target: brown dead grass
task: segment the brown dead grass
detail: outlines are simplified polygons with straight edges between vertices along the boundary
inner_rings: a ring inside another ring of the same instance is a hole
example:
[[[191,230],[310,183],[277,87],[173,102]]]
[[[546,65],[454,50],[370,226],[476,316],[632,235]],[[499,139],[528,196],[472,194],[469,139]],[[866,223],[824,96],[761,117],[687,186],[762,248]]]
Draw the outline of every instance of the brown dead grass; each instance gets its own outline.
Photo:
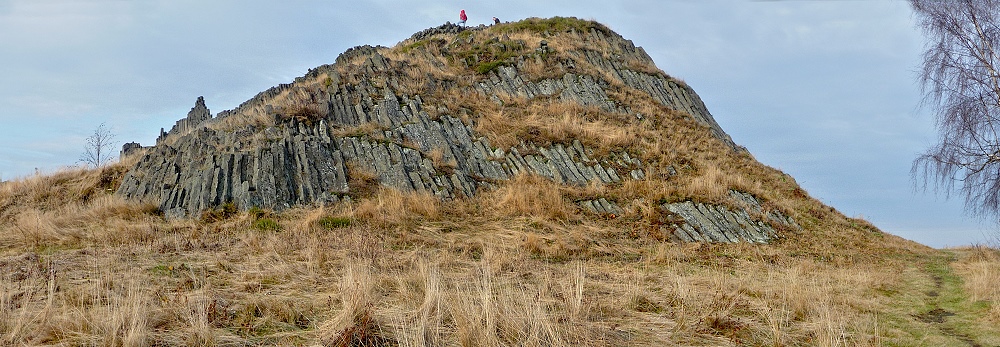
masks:
[[[963,278],[966,290],[972,302],[987,302],[992,303],[988,311],[988,320],[995,324],[1000,322],[1000,298],[1000,289],[997,285],[1000,281],[1000,250],[983,245],[978,245],[964,250],[954,266],[956,273]]]
[[[42,200],[7,205],[3,230],[5,255],[0,260],[0,331],[4,344],[137,345],[323,344],[330,345],[387,344],[409,346],[446,345],[591,346],[620,345],[879,345],[881,308],[891,306],[890,292],[906,291],[903,268],[925,250],[890,237],[868,238],[869,245],[816,246],[833,238],[861,238],[870,231],[852,228],[848,221],[826,224],[832,231],[812,235],[818,242],[800,242],[797,237],[772,245],[677,245],[629,232],[633,225],[628,216],[615,220],[593,219],[581,214],[571,198],[583,188],[564,188],[541,178],[526,176],[469,200],[443,202],[431,196],[383,189],[353,203],[270,214],[248,211],[216,222],[173,221],[119,207],[111,200],[92,198],[72,209],[62,206],[63,216],[47,215],[24,205],[46,206]],[[96,173],[79,171],[77,179],[65,179],[51,188],[69,195],[87,187],[66,187]],[[6,186],[4,193],[32,191],[43,194],[33,179]],[[264,231],[251,227],[255,219],[274,218],[283,228]],[[350,222],[331,227],[318,221],[334,216]],[[124,227],[107,221],[119,219],[143,234],[123,233]],[[38,237],[23,237],[29,227],[46,231]],[[66,228],[81,236],[67,238]]]
[[[623,126],[612,117],[602,117],[601,112],[595,108],[580,106],[574,103],[558,101],[544,103],[509,103],[505,107],[482,114],[477,120],[477,132],[491,135],[493,144],[501,148],[509,148],[517,146],[523,141],[539,145],[550,145],[556,143],[570,143],[575,139],[590,147],[610,152],[638,145],[640,140],[637,129]]]

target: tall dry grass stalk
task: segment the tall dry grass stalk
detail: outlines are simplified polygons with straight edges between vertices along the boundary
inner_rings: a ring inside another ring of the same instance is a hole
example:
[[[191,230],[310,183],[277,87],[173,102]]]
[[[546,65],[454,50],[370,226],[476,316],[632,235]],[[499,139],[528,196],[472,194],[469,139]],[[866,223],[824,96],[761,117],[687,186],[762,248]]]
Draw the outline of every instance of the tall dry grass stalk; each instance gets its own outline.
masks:
[[[152,333],[151,320],[156,314],[147,287],[140,274],[134,271],[113,272],[102,262],[95,262],[87,273],[97,274],[82,281],[73,276],[80,274],[52,261],[48,261],[46,265],[37,269],[42,271],[27,274],[28,278],[13,280],[9,277],[4,279],[3,295],[0,299],[4,304],[0,309],[0,315],[4,323],[0,323],[0,342],[6,345],[65,343],[76,345],[130,346],[148,346]],[[12,287],[12,282],[20,285]]]
[[[319,329],[323,332],[322,340],[331,341],[336,345],[349,345],[354,338],[363,340],[365,336],[373,334],[381,334],[381,331],[370,331],[379,327],[371,322],[375,301],[376,284],[370,267],[356,262],[347,262],[345,271],[339,282],[339,300],[341,307],[340,312],[329,321],[322,324]],[[357,338],[353,335],[357,333]]]
[[[440,345],[445,337],[444,323],[446,324],[443,308],[445,295],[439,267],[425,262],[421,262],[420,273],[424,280],[424,294],[422,302],[419,308],[419,317],[416,325],[419,333],[419,344],[416,346],[431,346]]]
[[[393,189],[383,188],[372,198],[359,202],[355,207],[351,209],[349,214],[352,218],[369,223],[377,227],[405,226],[416,220],[434,220],[441,217],[441,200],[427,192],[415,193],[407,193]]]
[[[491,201],[492,205],[490,211],[500,217],[533,217],[541,219],[563,221],[576,217],[576,207],[564,199],[560,191],[560,186],[542,177],[531,175],[520,175],[513,180],[511,184],[505,185],[491,192],[487,192],[484,200]]]
[[[965,289],[973,302],[990,302],[988,319],[995,323],[1000,321],[1000,289],[997,285],[1000,281],[1000,250],[987,246],[980,245],[960,250],[961,257],[955,266],[956,271],[964,281]]]
[[[463,345],[503,346],[560,346],[565,344],[553,319],[544,302],[546,294],[522,286],[505,278],[500,278],[490,263],[485,260],[474,268],[473,282],[456,282],[449,298],[448,312],[454,323],[458,342]]]

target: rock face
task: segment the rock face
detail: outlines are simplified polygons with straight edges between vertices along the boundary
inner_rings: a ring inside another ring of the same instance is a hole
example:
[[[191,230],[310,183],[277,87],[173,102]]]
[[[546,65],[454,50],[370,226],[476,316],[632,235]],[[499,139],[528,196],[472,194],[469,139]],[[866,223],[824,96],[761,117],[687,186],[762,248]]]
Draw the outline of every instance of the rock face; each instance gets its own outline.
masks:
[[[383,99],[350,107],[333,107],[330,115],[312,125],[293,120],[284,127],[267,128],[259,135],[250,131],[224,132],[202,127],[189,134],[172,146],[160,145],[144,156],[128,176],[118,192],[128,197],[161,196],[161,207],[168,215],[178,217],[229,202],[242,206],[282,209],[301,204],[336,202],[351,196],[351,178],[373,176],[380,184],[406,191],[427,191],[446,199],[475,195],[479,189],[493,187],[491,182],[509,179],[522,172],[537,174],[561,183],[584,185],[592,181],[607,183],[622,182],[618,168],[629,168],[628,175],[642,176],[641,162],[623,153],[615,160],[598,161],[590,158],[587,150],[578,142],[547,147],[524,145],[504,150],[493,147],[458,118],[446,115],[434,120],[422,109],[420,99],[401,98],[387,91]],[[345,126],[358,126],[362,124],[377,124],[384,139],[374,140],[359,136],[335,136]],[[350,98],[351,94],[336,94],[330,97],[337,103]],[[264,136],[264,144],[251,143]]]
[[[767,243],[777,236],[777,232],[768,220],[785,227],[800,228],[794,220],[777,211],[765,212],[759,201],[749,194],[736,191],[730,191],[730,196],[743,204],[743,208],[735,211],[723,206],[698,203],[687,201],[680,203],[665,204],[660,207],[682,218],[682,222],[674,225],[672,234],[674,239],[685,242],[738,242]]]
[[[130,142],[124,144],[120,153],[120,157],[124,157],[132,154],[143,148],[140,143],[134,142]]]
[[[280,210],[296,205],[333,203],[356,198],[375,184],[406,191],[424,191],[445,199],[467,198],[521,174],[534,174],[569,185],[614,184],[646,178],[647,165],[627,150],[598,153],[575,140],[541,145],[523,141],[514,146],[496,147],[461,115],[468,111],[461,105],[427,104],[435,96],[406,93],[400,63],[386,57],[384,47],[361,46],[342,53],[335,64],[318,67],[293,83],[277,86],[260,94],[236,108],[213,117],[200,96],[189,114],[162,135],[125,177],[117,193],[127,198],[156,200],[166,215],[178,219],[230,202],[241,208],[259,207]],[[644,93],[665,107],[688,114],[695,121],[710,129],[714,136],[738,150],[691,88],[662,74],[639,71],[631,67],[636,61],[652,65],[650,57],[640,48],[610,31],[593,29],[581,35],[600,44],[616,47],[613,57],[586,49],[572,50],[555,70],[565,72],[544,78],[525,76],[531,62],[548,53],[548,44],[543,40],[533,55],[511,56],[462,93],[479,93],[501,103],[500,95],[529,99],[546,98],[641,117],[650,117],[609,96],[609,83],[619,83]],[[779,214],[771,220],[752,196],[735,192],[751,212],[691,202],[663,205],[663,209],[683,218],[684,222],[675,226],[674,240],[690,242],[769,242],[777,233],[770,223],[795,224]],[[486,29],[447,25],[414,34],[412,40],[473,40],[462,31]],[[578,202],[582,209],[595,213],[621,214],[622,209],[615,201],[603,198]],[[425,87],[446,91],[456,82],[429,77]],[[364,73],[360,79],[341,72],[352,63]],[[599,77],[592,74],[574,66],[584,64],[603,71]],[[496,39],[495,44],[524,45],[517,41]],[[442,61],[432,56],[430,62]]]
[[[165,131],[161,128],[160,134],[157,140],[157,145],[169,136],[179,136],[188,132],[189,132],[205,122],[213,118],[210,111],[206,106],[205,101],[203,96],[199,96],[196,101],[195,106],[191,109],[186,117],[177,121],[170,131]]]

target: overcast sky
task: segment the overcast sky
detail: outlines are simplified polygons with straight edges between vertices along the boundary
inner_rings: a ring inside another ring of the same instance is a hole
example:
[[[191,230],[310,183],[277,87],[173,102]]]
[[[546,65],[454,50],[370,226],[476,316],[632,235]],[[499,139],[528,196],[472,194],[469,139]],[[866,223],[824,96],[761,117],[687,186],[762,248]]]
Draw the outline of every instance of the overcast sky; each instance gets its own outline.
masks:
[[[918,107],[921,97],[915,76],[924,42],[907,2],[887,0],[857,1],[643,1],[571,0],[567,1],[201,0],[0,0],[0,177],[7,180],[76,164],[82,153],[86,137],[102,122],[111,125],[119,143],[134,141],[147,145],[154,143],[161,127],[169,128],[189,110],[201,95],[213,113],[233,108],[263,90],[305,74],[309,68],[333,62],[338,54],[353,46],[365,44],[391,46],[420,30],[456,20],[460,9],[468,11],[470,24],[488,23],[494,15],[507,22],[530,17],[572,16],[600,21],[645,49],[661,69],[693,86],[726,132],[764,163],[792,175],[812,195],[849,216],[865,218],[887,232],[936,247],[963,245],[991,240],[997,228],[964,216],[960,202],[915,190],[909,171],[912,160],[936,140],[931,115]]]

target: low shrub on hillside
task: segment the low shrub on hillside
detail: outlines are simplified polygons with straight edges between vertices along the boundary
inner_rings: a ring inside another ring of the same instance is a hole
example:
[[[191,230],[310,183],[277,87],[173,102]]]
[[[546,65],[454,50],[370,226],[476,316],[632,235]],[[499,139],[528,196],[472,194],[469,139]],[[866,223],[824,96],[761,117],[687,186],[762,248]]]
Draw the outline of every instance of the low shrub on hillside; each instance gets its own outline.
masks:
[[[583,33],[587,33],[591,29],[595,29],[605,33],[611,33],[612,31],[602,24],[592,21],[583,20],[573,17],[553,17],[551,18],[531,18],[512,23],[506,23],[497,27],[497,31],[510,33],[522,31],[527,31],[539,34],[565,32],[573,30]]]
[[[349,227],[352,223],[350,218],[344,217],[326,216],[321,218],[316,222],[325,229],[330,230]]]
[[[319,110],[318,105],[308,104],[298,104],[294,105],[288,106],[281,111],[280,116],[283,120],[289,120],[294,119],[299,122],[310,126],[321,119],[325,116]]]
[[[199,219],[204,223],[212,223],[226,220],[238,214],[239,213],[239,209],[235,203],[231,202],[227,202],[216,208],[209,209],[202,212]]]
[[[281,227],[279,223],[275,220],[270,218],[264,218],[256,220],[252,223],[252,227],[257,230],[262,231],[280,231]]]

